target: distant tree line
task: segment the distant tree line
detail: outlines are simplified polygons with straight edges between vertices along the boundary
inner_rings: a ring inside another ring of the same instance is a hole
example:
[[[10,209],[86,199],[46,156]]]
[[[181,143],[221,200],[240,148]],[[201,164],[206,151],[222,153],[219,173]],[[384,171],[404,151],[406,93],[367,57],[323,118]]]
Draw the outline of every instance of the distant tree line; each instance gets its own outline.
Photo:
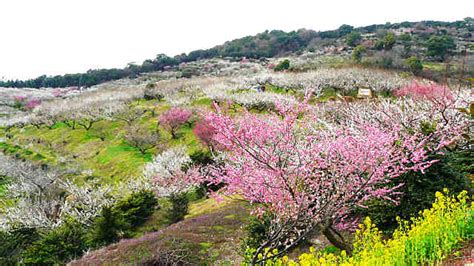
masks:
[[[42,75],[34,79],[24,80],[16,80],[0,81],[0,87],[32,88],[51,87],[59,87],[82,86],[88,87],[108,81],[129,77],[135,77],[142,73],[163,70],[165,66],[173,66],[178,64],[181,62],[175,58],[170,57],[160,53],[155,59],[144,61],[142,65],[129,64],[124,68],[99,69],[89,70],[85,73],[70,74],[51,76]]]
[[[0,87],[13,87],[20,88],[27,87],[36,88],[47,87],[92,86],[104,82],[128,77],[132,78],[144,73],[163,70],[167,67],[174,67],[182,63],[218,57],[231,57],[236,58],[243,57],[250,58],[275,57],[275,56],[301,52],[307,49],[316,42],[326,39],[333,39],[345,38],[347,45],[355,47],[361,38],[361,34],[368,33],[374,33],[381,30],[393,30],[405,27],[421,29],[432,27],[462,28],[474,33],[474,19],[467,18],[463,20],[452,22],[431,21],[391,23],[381,24],[355,28],[349,25],[343,25],[335,30],[319,32],[303,29],[297,31],[285,32],[280,30],[266,31],[253,36],[248,36],[227,42],[221,45],[208,49],[191,51],[188,55],[184,53],[173,57],[168,56],[164,54],[160,54],[154,59],[145,60],[141,65],[129,64],[124,68],[100,69],[90,70],[85,73],[69,74],[53,76],[40,76],[34,79],[0,81]],[[425,40],[432,49],[430,50],[439,52],[439,56],[436,52],[430,56],[437,56],[444,59],[447,50],[452,48],[454,44],[447,36],[447,32],[437,32],[426,36]],[[380,41],[379,45],[381,49],[391,48],[396,40],[387,35],[386,39]],[[427,40],[434,35],[440,35],[439,39],[430,41]],[[444,40],[443,45],[437,45],[439,40]]]

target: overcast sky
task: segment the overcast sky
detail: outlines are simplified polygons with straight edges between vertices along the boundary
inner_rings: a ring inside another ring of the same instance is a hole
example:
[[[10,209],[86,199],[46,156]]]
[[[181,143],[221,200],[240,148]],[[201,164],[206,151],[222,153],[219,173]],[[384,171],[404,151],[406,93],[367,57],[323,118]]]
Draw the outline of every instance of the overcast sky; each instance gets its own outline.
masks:
[[[474,0],[452,0],[448,1],[432,0],[421,1],[413,0],[370,1],[366,0],[284,0],[240,0],[236,1],[222,0],[172,0],[168,1],[134,0],[0,0],[0,78],[31,78],[43,74],[49,75],[82,72],[92,68],[124,67],[129,62],[141,63],[143,60],[153,58],[159,53],[173,55],[198,49],[208,48],[232,39],[255,34],[266,30],[279,29],[287,31],[302,28],[325,30],[334,29],[343,24],[359,26],[389,22],[432,20],[453,21],[474,15]]]

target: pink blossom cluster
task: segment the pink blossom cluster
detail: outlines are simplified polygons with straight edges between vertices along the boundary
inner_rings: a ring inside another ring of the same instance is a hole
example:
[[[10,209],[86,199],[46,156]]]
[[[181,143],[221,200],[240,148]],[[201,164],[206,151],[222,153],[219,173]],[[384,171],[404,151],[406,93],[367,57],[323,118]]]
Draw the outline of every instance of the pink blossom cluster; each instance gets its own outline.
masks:
[[[177,107],[174,107],[162,114],[159,119],[160,125],[169,130],[173,137],[173,138],[176,137],[176,133],[177,129],[183,125],[187,122],[188,122],[192,115],[192,112],[186,109],[181,108]]]
[[[204,145],[208,147],[212,147],[214,143],[213,142],[214,135],[216,134],[216,129],[205,119],[200,119],[196,124],[193,130],[193,132],[200,142]]]
[[[423,171],[434,163],[430,156],[458,139],[466,127],[465,119],[455,109],[432,102],[430,96],[416,100],[404,98],[397,101],[386,100],[370,103],[344,103],[328,108],[301,103],[294,105],[277,105],[278,113],[254,114],[246,111],[239,117],[228,116],[215,105],[217,112],[208,114],[204,120],[212,129],[212,142],[219,146],[225,159],[209,171],[206,176],[200,176],[198,181],[225,185],[221,194],[238,194],[257,206],[256,213],[271,212],[276,225],[270,236],[276,244],[289,246],[316,227],[335,226],[339,228],[346,228],[355,222],[350,215],[355,206],[363,207],[368,200],[375,198],[396,202],[399,195],[398,188],[404,184],[393,186],[393,180],[409,171]],[[443,92],[439,89],[431,88],[433,92]],[[443,98],[445,103],[451,100]]]
[[[29,99],[26,103],[24,107],[27,110],[33,110],[33,109],[41,104],[41,100],[37,99]]]
[[[14,95],[14,100],[18,102],[22,102],[26,100],[27,98],[26,96],[22,95],[16,95],[15,97]]]
[[[22,95],[18,95],[13,97],[17,106],[27,111],[30,111],[41,104],[41,100],[39,99],[34,98],[30,98],[26,96]]]
[[[350,206],[359,205],[373,197],[392,199],[396,188],[384,187],[390,180],[409,170],[423,170],[431,164],[423,147],[423,142],[414,137],[403,134],[400,128],[389,130],[366,124],[351,128],[343,127],[332,130],[311,130],[313,118],[310,113],[305,113],[305,119],[298,119],[301,110],[308,108],[303,105],[293,109],[288,109],[283,113],[264,116],[247,113],[237,119],[218,113],[209,114],[207,119],[216,131],[213,140],[229,151],[227,161],[223,168],[215,169],[211,178],[207,181],[226,184],[225,193],[232,194],[237,193],[242,194],[245,198],[287,218],[302,216],[316,220],[321,219],[327,215],[343,215]]]
[[[450,103],[454,101],[454,98],[453,94],[448,87],[436,84],[425,84],[419,83],[415,81],[410,84],[410,85],[403,87],[399,89],[394,92],[395,96],[400,97],[410,97],[416,100],[429,100],[438,103]]]

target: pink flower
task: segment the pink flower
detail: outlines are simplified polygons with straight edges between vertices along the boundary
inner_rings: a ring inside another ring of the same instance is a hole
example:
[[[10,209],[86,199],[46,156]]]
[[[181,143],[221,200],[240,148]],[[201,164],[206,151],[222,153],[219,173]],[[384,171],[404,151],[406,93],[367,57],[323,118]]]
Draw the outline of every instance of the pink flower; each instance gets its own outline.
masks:
[[[169,130],[173,138],[177,137],[176,133],[177,133],[178,128],[185,124],[187,122],[188,122],[192,115],[192,112],[188,110],[177,107],[174,107],[162,114],[159,119],[160,125]]]
[[[452,93],[449,88],[436,84],[429,84],[427,85],[419,83],[415,81],[413,83],[407,86],[397,90],[394,94],[398,97],[404,97],[409,96],[416,100],[427,100],[439,103],[453,102],[454,98]]]
[[[196,124],[193,130],[193,132],[202,144],[207,145],[205,146],[211,147],[213,144],[213,138],[216,133],[216,129],[210,125],[208,121],[205,119],[200,119]]]

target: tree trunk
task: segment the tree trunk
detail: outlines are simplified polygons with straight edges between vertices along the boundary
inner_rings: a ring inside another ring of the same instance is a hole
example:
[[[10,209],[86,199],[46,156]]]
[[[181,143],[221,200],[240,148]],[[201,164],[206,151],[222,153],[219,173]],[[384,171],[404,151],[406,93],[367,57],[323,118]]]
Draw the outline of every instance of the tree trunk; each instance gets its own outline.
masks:
[[[334,229],[333,229],[331,225],[325,227],[322,231],[322,232],[329,241],[336,247],[342,250],[345,250],[349,256],[352,254],[352,249],[351,245],[346,243],[345,239]]]

